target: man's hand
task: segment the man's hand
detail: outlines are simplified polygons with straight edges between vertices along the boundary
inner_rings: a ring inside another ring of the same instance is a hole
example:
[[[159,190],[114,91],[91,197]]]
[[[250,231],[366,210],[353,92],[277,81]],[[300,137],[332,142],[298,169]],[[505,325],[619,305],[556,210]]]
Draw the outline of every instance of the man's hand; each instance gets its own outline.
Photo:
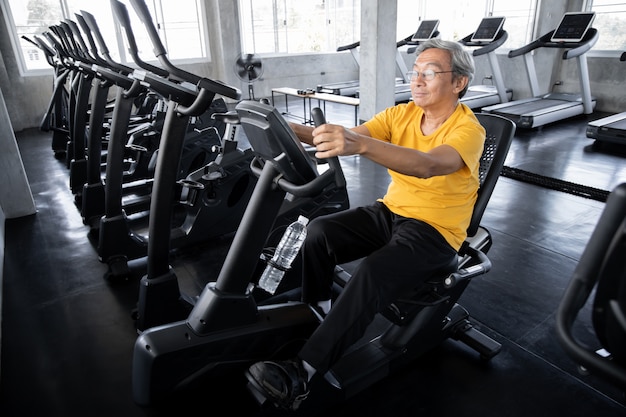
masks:
[[[362,140],[357,132],[347,129],[343,126],[330,124],[325,124],[314,129],[312,133],[313,137],[313,143],[317,151],[315,155],[318,158],[327,158],[337,156],[342,156],[353,155],[361,153],[362,147],[361,148]]]

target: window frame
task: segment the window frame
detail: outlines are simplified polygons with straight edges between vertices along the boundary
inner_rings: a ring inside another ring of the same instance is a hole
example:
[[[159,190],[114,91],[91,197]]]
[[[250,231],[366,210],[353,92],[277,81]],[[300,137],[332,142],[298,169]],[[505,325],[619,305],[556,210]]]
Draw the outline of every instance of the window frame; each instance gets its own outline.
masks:
[[[238,20],[241,37],[241,48],[244,53],[253,53],[265,57],[273,57],[301,55],[310,55],[318,52],[314,51],[299,51],[295,50],[289,51],[289,47],[290,41],[289,36],[290,32],[289,28],[280,23],[290,18],[288,12],[290,4],[296,4],[298,0],[272,0],[271,10],[272,14],[272,20],[271,24],[274,31],[274,46],[273,51],[257,52],[256,44],[257,32],[250,16],[252,0],[237,0],[239,13]],[[324,3],[325,37],[325,50],[318,51],[321,53],[330,53],[335,52],[336,47],[354,42],[352,40],[333,46],[337,41],[337,25],[335,21],[341,2],[334,0],[327,0],[321,3]],[[360,0],[349,0],[352,4],[351,8],[353,16],[358,11],[359,16],[358,23],[351,28],[353,33],[360,33]],[[287,51],[277,50],[276,45],[279,43],[285,43]],[[287,14],[285,19],[276,14],[282,10]],[[252,34],[247,35],[250,25],[252,28]],[[277,3],[281,3],[284,9],[277,7]],[[291,33],[297,33],[297,28]],[[249,37],[249,41],[245,40]]]
[[[0,0],[0,4],[9,36],[9,40],[12,48],[20,76],[24,77],[48,75],[55,70],[49,66],[45,68],[28,68],[26,52],[23,50],[21,37],[18,33],[17,28],[9,0]],[[173,63],[182,64],[187,64],[211,62],[209,27],[206,21],[207,13],[205,1],[201,0],[195,0],[196,5],[197,31],[200,38],[199,47],[199,56],[188,58],[176,58],[168,57]],[[107,45],[113,54],[125,65],[136,67],[126,50],[125,42],[118,22],[114,20],[104,23],[113,25],[111,32],[115,34],[115,38],[107,39]],[[151,9],[152,18],[156,21],[160,36],[167,50],[167,28],[168,24],[163,18],[163,2],[172,0],[151,0],[148,5]],[[59,4],[59,11],[64,19],[70,19],[75,21],[74,11],[70,9],[69,0],[57,0]],[[142,58],[147,62],[154,64],[158,63],[158,59],[151,54]],[[38,50],[38,54],[43,57],[42,52]],[[91,4],[85,0],[85,6]],[[127,4],[128,9],[132,10],[131,6]],[[135,15],[131,13],[131,20]],[[103,22],[98,21],[99,26]],[[152,51],[152,45],[148,48]],[[87,6],[82,9],[87,10]]]
[[[588,53],[588,56],[594,57],[607,58],[619,57],[626,49],[626,43],[622,49],[596,49],[595,45]],[[598,16],[598,11],[593,9],[594,0],[584,0],[582,11],[595,11],[596,13],[595,21],[592,26],[597,28],[596,23]],[[614,3],[617,5],[623,5],[623,10],[619,13],[624,13],[626,17],[626,1],[621,2],[617,1]],[[624,34],[626,37],[626,29],[624,29]],[[600,31],[600,37],[602,34]]]
[[[304,55],[317,53],[312,51],[306,52],[287,52],[274,50],[274,52],[256,52],[254,47],[246,44],[247,32],[249,27],[253,26],[253,32],[249,37],[252,44],[256,36],[251,19],[247,15],[251,9],[243,3],[251,3],[253,0],[238,0],[239,11],[240,15],[238,17],[241,34],[241,47],[243,52],[250,53],[255,53],[267,57],[278,57],[288,55]],[[432,16],[428,16],[428,2],[437,0],[411,0],[402,5],[398,4],[399,11],[403,6],[405,8],[410,5],[412,12],[406,14],[414,16],[416,21],[428,18],[439,18]],[[532,23],[526,35],[528,44],[536,34],[536,17],[538,9],[538,0],[530,0],[530,14],[528,20]],[[499,1],[509,1],[507,0],[484,0],[484,16],[494,16],[494,9],[497,5]],[[331,9],[338,4],[334,1],[326,1],[326,15],[328,20],[333,13]],[[403,32],[407,29],[406,24],[402,27],[399,19],[397,28],[396,28],[398,40],[408,34]],[[278,22],[273,20],[272,24],[275,30],[285,31],[283,27],[277,28]],[[274,0],[272,7],[276,8],[275,3],[279,1],[283,4],[287,3],[286,0]],[[333,50],[331,46],[321,53],[332,53]],[[327,22],[326,27],[327,31],[332,31],[332,25]],[[505,52],[505,48],[501,48],[497,53],[508,53],[508,48]],[[359,14],[359,24],[354,26],[360,28],[360,11]],[[409,30],[417,30],[417,26]],[[472,7],[477,7],[473,2]],[[280,36],[285,36],[282,32]],[[330,40],[331,35],[327,36]]]

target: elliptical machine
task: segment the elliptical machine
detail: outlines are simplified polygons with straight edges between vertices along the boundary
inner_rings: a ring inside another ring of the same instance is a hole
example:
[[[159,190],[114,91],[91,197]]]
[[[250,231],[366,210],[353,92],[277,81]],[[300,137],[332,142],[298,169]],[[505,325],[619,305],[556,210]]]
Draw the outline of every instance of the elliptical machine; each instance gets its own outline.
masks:
[[[181,106],[177,95],[171,95],[174,105],[168,106],[168,114],[163,127],[164,131],[156,166],[156,170],[147,228],[133,229],[131,237],[146,244],[147,257],[146,274],[141,278],[136,316],[138,329],[142,330],[180,320],[187,316],[195,301],[193,297],[185,297],[180,290],[177,276],[170,266],[171,249],[230,234],[242,228],[240,221],[249,208],[258,176],[252,172],[253,151],[249,148],[242,154],[233,152],[234,143],[227,140],[220,156],[214,161],[194,172],[177,185],[176,175],[185,131],[184,118],[179,114]],[[279,233],[281,228],[292,222],[301,214],[311,218],[321,214],[341,210],[348,206],[347,191],[343,186],[333,188],[322,195],[306,196],[294,194],[293,198],[280,198],[279,216],[272,215],[267,226],[275,233]],[[210,81],[179,69],[169,61],[145,2],[141,0],[132,0],[132,4],[149,34],[155,48],[155,55],[172,76],[184,81],[201,87]],[[132,33],[125,6],[117,0],[112,0],[112,5],[128,33]],[[186,188],[184,204],[177,203],[178,186]],[[224,121],[233,126],[241,121],[226,113]],[[259,260],[256,252],[254,259],[249,267],[255,268]],[[261,233],[259,237],[264,245],[268,237],[267,233]],[[172,221],[181,217],[185,218],[173,225]],[[191,105],[197,111],[207,109]],[[178,216],[177,210],[182,210],[185,216]],[[101,224],[100,241],[104,238]],[[125,222],[121,225],[125,228],[130,225]],[[202,90],[196,99],[201,100]]]
[[[132,273],[128,261],[142,259],[138,263],[143,267],[151,248],[158,245],[149,241],[155,237],[164,250],[159,252],[167,266],[170,248],[183,248],[234,231],[254,185],[248,168],[251,152],[238,150],[234,141],[227,143],[221,138],[226,129],[224,120],[211,120],[211,112],[226,110],[224,101],[220,98],[207,100],[186,118],[168,120],[168,114],[189,100],[194,101],[205,88],[229,98],[239,99],[240,91],[221,85],[219,89],[215,89],[216,82],[179,69],[169,62],[148,11],[141,18],[147,20],[144,24],[148,30],[167,78],[153,72],[139,58],[127,8],[122,2],[112,0],[111,5],[117,20],[124,29],[134,60],[145,70],[136,70],[131,76],[161,96],[169,98],[165,118],[159,128],[159,145],[155,158],[153,179],[144,181],[140,190],[132,188],[139,201],[145,195],[145,209],[129,212],[124,204],[123,183],[124,139],[127,134],[128,113],[132,103],[127,91],[121,91],[114,118],[110,143],[111,154],[107,161],[104,216],[100,217],[97,248],[99,259],[110,266],[106,277],[113,279],[126,278]],[[202,120],[207,130],[194,131],[201,124],[191,125],[191,120]],[[220,161],[220,169],[216,169],[215,160]],[[177,126],[173,133],[169,132],[172,126]],[[155,221],[159,226],[150,226]],[[166,235],[168,240],[159,240]]]

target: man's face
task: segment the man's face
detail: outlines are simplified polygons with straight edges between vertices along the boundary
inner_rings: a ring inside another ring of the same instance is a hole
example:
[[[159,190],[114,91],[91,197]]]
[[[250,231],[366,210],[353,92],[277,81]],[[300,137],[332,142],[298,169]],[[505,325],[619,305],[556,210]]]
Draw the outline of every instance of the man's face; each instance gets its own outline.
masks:
[[[454,77],[451,66],[451,60],[448,51],[434,48],[430,48],[419,54],[412,69],[420,75],[412,77],[411,82],[411,90],[414,103],[422,108],[426,108],[444,103],[455,103],[458,98],[458,94],[461,89],[458,81],[463,77]],[[428,80],[429,76],[433,78]],[[432,73],[434,70],[434,77]]]

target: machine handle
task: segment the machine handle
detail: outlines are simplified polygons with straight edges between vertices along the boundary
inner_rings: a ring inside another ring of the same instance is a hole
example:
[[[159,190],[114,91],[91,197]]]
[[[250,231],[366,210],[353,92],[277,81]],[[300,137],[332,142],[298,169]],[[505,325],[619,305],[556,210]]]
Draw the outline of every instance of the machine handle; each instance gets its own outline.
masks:
[[[343,175],[343,171],[341,167],[340,162],[338,157],[332,157],[327,160],[329,165],[331,169],[335,174],[335,181],[338,187],[346,187],[346,182],[345,178]],[[322,110],[318,107],[311,109],[311,117],[316,127],[326,124],[325,116]]]
[[[323,111],[318,107],[311,109],[311,116],[313,120],[316,127],[320,126],[327,123],[326,122],[325,117]]]

